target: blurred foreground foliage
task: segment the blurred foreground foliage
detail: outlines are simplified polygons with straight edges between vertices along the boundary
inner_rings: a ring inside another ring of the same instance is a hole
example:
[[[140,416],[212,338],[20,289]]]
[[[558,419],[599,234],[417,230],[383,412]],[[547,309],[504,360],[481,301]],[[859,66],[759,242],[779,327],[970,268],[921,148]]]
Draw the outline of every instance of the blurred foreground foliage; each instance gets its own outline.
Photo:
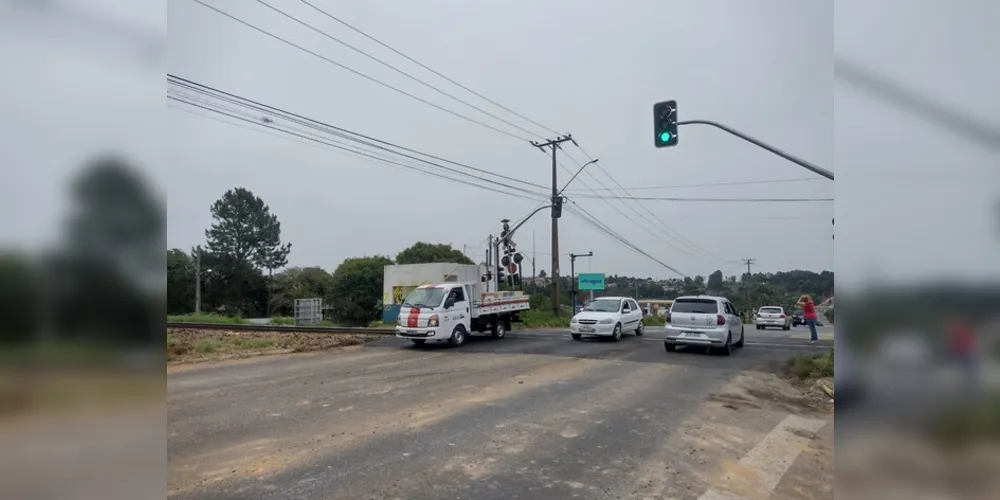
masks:
[[[69,211],[57,242],[47,248],[31,250],[7,250],[0,253],[0,348],[5,354],[3,366],[21,362],[69,363],[74,359],[93,359],[93,349],[141,349],[162,341],[165,292],[164,236],[166,223],[163,205],[137,171],[119,157],[105,157],[90,163],[70,184]],[[68,358],[52,352],[65,350]]]

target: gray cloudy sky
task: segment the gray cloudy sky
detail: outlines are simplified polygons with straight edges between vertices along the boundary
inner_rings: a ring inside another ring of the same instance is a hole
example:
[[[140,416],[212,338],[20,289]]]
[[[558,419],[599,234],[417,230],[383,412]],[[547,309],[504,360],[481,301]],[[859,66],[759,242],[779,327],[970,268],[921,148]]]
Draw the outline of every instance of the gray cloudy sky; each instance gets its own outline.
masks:
[[[546,126],[570,133],[625,187],[810,178],[811,173],[713,129],[682,128],[680,148],[655,149],[651,141],[651,105],[658,100],[678,99],[681,119],[718,119],[832,170],[832,11],[820,2],[586,2],[318,1],[314,3],[442,73]],[[538,204],[401,170],[171,109],[168,122],[172,135],[170,170],[163,180],[170,196],[168,245],[185,248],[203,241],[203,231],[210,223],[209,205],[227,189],[244,185],[266,200],[282,221],[283,237],[294,244],[289,264],[334,267],[344,258],[364,254],[394,254],[415,241],[449,242],[481,259],[484,237],[499,230],[500,218],[518,219]],[[392,91],[232,21],[190,0],[169,0],[169,72],[272,105],[464,163],[541,184],[549,184],[550,159],[526,143],[464,121]],[[628,205],[596,199],[579,198],[581,207],[658,259],[689,274],[707,274],[716,269],[737,273],[741,257],[754,257],[765,271],[833,268],[832,203],[706,203],[645,201],[644,205],[682,235],[718,257],[708,257],[677,242],[678,251],[629,220],[644,223]],[[490,120],[252,1],[205,0],[212,5],[346,65],[469,116]],[[561,253],[595,251],[593,262],[581,268],[620,274],[669,277],[673,274],[566,212],[561,222]],[[501,111],[320,15],[297,0],[265,1],[495,114]],[[631,191],[636,196],[705,197],[833,197],[833,182],[815,180],[772,184]],[[530,252],[533,232],[540,268],[549,269],[549,221],[544,212],[521,228],[518,246]],[[598,181],[585,174],[572,187],[579,192],[616,186],[599,169],[588,170]],[[573,146],[565,151],[581,162],[587,157]],[[546,134],[522,120],[503,114],[506,119]],[[627,202],[645,216],[646,208]],[[568,274],[568,258],[560,266]]]

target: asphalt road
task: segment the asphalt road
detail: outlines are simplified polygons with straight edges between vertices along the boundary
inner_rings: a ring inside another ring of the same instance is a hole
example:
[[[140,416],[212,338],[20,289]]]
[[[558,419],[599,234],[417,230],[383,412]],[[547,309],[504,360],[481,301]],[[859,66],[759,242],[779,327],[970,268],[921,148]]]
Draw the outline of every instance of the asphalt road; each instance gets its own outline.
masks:
[[[692,352],[665,353],[660,329],[650,328],[645,337],[626,336],[621,342],[571,341],[567,331],[516,332],[501,340],[476,336],[458,350],[442,344],[416,349],[409,342],[387,339],[338,351],[284,356],[177,369],[168,373],[168,487],[171,499],[500,499],[715,498],[721,480],[732,492],[740,470],[765,470],[755,488],[771,488],[778,498],[832,498],[832,416],[789,395],[772,371],[791,355],[832,346],[832,340],[809,346],[789,332],[747,330],[747,346],[728,357]],[[773,463],[788,463],[788,471],[775,475]]]

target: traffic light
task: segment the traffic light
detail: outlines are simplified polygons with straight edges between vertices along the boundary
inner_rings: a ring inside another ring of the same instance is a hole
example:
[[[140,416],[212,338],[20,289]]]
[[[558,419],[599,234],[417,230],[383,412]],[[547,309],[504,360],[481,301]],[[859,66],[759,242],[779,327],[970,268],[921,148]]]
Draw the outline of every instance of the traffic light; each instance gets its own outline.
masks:
[[[498,266],[496,276],[497,274],[497,283],[503,283],[506,279],[506,275],[505,270],[502,266]]]
[[[563,197],[557,196],[554,200],[552,212],[552,218],[556,219],[561,218],[563,201]]]
[[[673,100],[655,103],[654,106],[654,143],[657,148],[676,146],[678,140],[677,131],[678,127],[677,122],[677,103]]]

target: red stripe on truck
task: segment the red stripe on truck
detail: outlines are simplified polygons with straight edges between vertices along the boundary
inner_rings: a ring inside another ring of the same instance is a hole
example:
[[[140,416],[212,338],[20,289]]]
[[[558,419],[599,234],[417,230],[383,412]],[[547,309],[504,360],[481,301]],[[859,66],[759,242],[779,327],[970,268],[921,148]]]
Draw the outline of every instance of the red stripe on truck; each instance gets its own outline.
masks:
[[[419,308],[410,308],[407,318],[407,327],[414,328],[418,327],[418,318],[420,310]]]

